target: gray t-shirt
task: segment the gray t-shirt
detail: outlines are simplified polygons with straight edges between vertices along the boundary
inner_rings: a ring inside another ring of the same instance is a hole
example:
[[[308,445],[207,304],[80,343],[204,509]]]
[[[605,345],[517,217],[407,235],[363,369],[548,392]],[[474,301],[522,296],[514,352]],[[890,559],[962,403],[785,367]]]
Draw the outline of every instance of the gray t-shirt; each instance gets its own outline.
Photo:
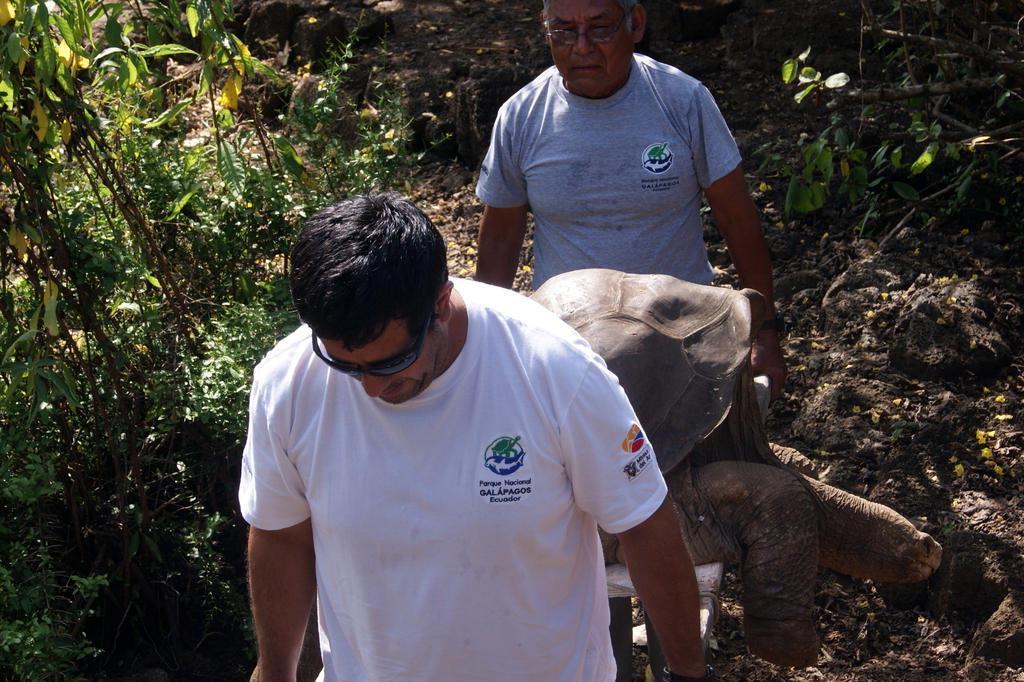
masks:
[[[510,98],[499,111],[475,192],[484,204],[496,207],[529,206],[534,215],[535,289],[556,273],[601,266],[627,272],[668,274],[694,283],[709,284],[713,276],[704,244],[699,210],[701,190],[738,167],[741,154],[711,94],[700,82],[677,69],[636,54],[626,86],[605,99],[588,99],[568,93],[555,67],[551,67]]]

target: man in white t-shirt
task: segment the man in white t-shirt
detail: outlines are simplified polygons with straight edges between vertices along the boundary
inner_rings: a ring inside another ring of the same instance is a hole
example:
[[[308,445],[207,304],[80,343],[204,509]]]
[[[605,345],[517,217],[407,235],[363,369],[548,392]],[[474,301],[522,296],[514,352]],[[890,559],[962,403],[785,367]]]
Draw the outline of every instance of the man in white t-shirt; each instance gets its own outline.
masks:
[[[292,252],[291,296],[304,325],[277,345],[256,368],[239,496],[243,515],[250,524],[249,571],[261,682],[293,679],[305,623],[316,597],[325,680],[435,680],[611,681],[616,673],[609,642],[607,596],[598,526],[620,537],[634,582],[663,641],[668,664],[676,675],[704,675],[694,571],[652,450],[618,382],[578,334],[534,301],[497,287],[448,277],[444,241],[425,215],[397,195],[360,196],[328,207],[307,221]]]

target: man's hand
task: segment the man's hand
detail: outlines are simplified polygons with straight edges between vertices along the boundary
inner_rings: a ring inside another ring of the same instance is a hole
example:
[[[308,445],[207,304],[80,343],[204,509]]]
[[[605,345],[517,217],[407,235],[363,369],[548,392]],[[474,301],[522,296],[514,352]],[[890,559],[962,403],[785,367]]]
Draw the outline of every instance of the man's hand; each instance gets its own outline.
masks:
[[[666,661],[670,669],[678,675],[697,677],[703,676],[705,671],[704,655],[699,622],[699,594],[691,556],[682,537],[678,518],[671,500],[667,498],[656,512],[642,523],[618,535],[631,579],[661,642]]]
[[[293,682],[307,622],[315,595],[315,560],[311,523],[308,519],[292,527],[272,531],[250,528],[248,547],[250,593],[259,653],[258,666],[260,682]]]
[[[708,187],[705,191],[716,225],[725,239],[728,250],[742,285],[759,291],[765,298],[768,305],[766,313],[769,318],[775,313],[773,287],[772,268],[758,211],[748,191],[741,166],[738,167]],[[773,400],[781,395],[787,374],[784,360],[779,343],[778,332],[774,330],[762,330],[758,335],[752,351],[752,366],[755,375],[764,373],[771,379],[771,393]]]
[[[499,208],[485,205],[480,223],[478,237],[478,261],[475,280],[508,288],[512,288],[526,232],[527,218],[527,206]]]
[[[787,370],[780,344],[778,331],[767,329],[760,331],[752,348],[751,365],[754,377],[761,374],[767,375],[770,379],[771,397],[774,401],[781,396],[787,376]]]

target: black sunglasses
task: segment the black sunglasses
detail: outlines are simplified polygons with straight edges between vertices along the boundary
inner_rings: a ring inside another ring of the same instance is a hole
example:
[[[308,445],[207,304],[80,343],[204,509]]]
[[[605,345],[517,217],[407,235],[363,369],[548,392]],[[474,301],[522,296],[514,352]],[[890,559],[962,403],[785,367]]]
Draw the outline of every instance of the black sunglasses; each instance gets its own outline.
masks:
[[[363,375],[386,376],[393,375],[403,371],[415,363],[421,352],[428,330],[434,318],[434,314],[430,314],[411,347],[407,350],[393,357],[366,365],[344,362],[332,358],[322,349],[318,338],[315,333],[311,334],[314,353],[322,360],[332,368],[349,376],[358,378]]]

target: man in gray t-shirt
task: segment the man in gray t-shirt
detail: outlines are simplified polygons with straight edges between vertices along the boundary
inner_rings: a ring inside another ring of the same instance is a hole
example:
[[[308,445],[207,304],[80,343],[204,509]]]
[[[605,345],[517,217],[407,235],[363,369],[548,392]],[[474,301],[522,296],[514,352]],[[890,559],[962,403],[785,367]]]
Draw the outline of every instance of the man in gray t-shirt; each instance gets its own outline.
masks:
[[[512,284],[526,231],[527,210],[534,214],[534,288],[559,272],[598,266],[636,273],[660,273],[703,284],[711,283],[713,274],[707,258],[699,209],[704,197],[722,234],[742,284],[760,291],[769,302],[769,322],[759,335],[751,358],[755,372],[769,375],[773,396],[779,396],[786,374],[774,311],[771,266],[758,212],[746,187],[739,151],[710,93],[702,84],[679,70],[633,52],[645,29],[645,11],[635,0],[552,0],[545,2],[544,23],[554,64],[511,98],[500,109],[476,190],[484,206],[479,235],[478,280],[508,287]]]
[[[507,101],[499,111],[476,190],[485,207],[479,230],[477,280],[511,287],[525,236],[528,210],[534,214],[534,288],[556,274],[581,268],[602,267],[637,273],[660,273],[703,284],[712,282],[699,210],[705,197],[743,285],[759,290],[768,301],[769,321],[759,334],[751,355],[754,372],[769,376],[773,398],[780,394],[787,374],[779,343],[780,318],[775,314],[771,265],[758,212],[747,189],[736,144],[710,93],[701,83],[672,67],[633,53],[645,30],[646,14],[635,0],[544,0],[544,26],[554,64]],[[624,633],[625,641],[615,644],[620,680],[630,680],[628,634],[631,627],[629,602],[612,599],[612,631]]]

